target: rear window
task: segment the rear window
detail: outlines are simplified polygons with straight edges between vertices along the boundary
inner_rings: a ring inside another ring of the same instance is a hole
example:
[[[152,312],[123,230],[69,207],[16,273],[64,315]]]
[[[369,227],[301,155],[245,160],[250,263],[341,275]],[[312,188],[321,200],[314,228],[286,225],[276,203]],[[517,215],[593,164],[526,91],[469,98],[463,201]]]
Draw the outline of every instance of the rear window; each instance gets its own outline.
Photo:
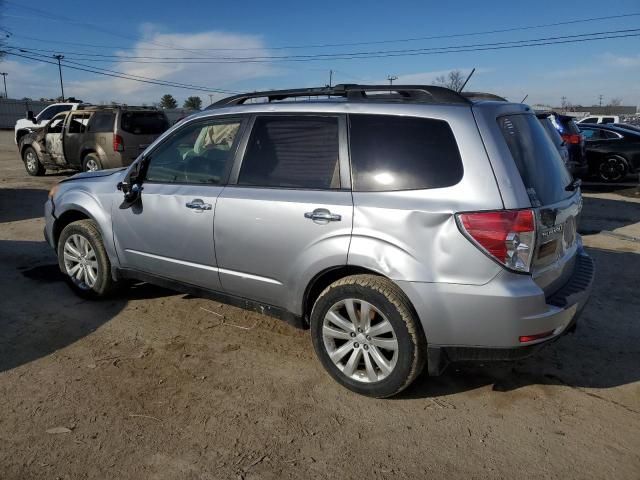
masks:
[[[441,120],[383,115],[351,114],[349,118],[350,128],[350,152],[353,177],[353,190],[358,191],[390,191],[440,188],[455,185],[462,179],[463,167],[457,144],[450,127],[447,122]]]
[[[169,125],[166,117],[163,112],[151,111],[143,111],[139,112],[123,112],[121,116],[121,122],[120,122],[122,130],[128,133],[143,135],[159,135],[169,128]]]
[[[535,116],[530,114],[519,114],[499,117],[498,122],[508,147],[519,172],[533,206],[548,205],[559,201],[572,195],[572,193],[564,189],[572,180],[557,149],[553,144]]]

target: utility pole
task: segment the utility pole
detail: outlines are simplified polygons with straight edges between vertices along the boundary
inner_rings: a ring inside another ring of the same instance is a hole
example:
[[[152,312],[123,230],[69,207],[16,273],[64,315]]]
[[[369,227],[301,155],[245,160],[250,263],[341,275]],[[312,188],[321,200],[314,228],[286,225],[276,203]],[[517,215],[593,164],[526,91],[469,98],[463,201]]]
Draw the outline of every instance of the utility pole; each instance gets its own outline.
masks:
[[[332,84],[333,70],[330,70],[329,73],[329,85],[328,83],[329,88],[332,88]]]
[[[601,93],[599,96],[599,106],[602,106],[603,95]]]
[[[209,93],[208,95],[210,99],[210,104],[211,106],[213,102],[212,98],[213,96],[214,95]]]
[[[1,72],[0,75],[4,76],[3,77],[4,84],[5,98],[6,99],[8,98],[7,93],[6,80],[6,76],[9,74],[5,72]]]
[[[62,102],[66,101],[65,100],[63,85],[63,82],[61,68],[61,60],[65,57],[62,55],[58,54],[53,56],[56,60],[57,58],[59,68],[59,72],[60,82],[62,97]]]
[[[394,83],[392,82],[398,79],[398,77],[394,75],[390,75],[387,78],[389,81],[390,86]]]

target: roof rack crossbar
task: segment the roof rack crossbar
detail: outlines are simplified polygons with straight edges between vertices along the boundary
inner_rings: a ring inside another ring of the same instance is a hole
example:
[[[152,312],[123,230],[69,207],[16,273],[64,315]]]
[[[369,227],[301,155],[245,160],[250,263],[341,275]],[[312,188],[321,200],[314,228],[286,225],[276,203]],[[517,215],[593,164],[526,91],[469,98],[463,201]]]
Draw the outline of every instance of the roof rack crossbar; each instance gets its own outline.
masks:
[[[353,101],[379,100],[392,101],[402,101],[422,103],[444,103],[467,104],[471,103],[466,97],[452,90],[443,87],[424,85],[374,85],[340,84],[332,87],[323,87],[253,92],[236,95],[222,99],[207,107],[206,109],[242,105],[250,99],[265,98],[270,102],[292,98],[311,97],[341,97]],[[369,96],[368,93],[375,93]]]

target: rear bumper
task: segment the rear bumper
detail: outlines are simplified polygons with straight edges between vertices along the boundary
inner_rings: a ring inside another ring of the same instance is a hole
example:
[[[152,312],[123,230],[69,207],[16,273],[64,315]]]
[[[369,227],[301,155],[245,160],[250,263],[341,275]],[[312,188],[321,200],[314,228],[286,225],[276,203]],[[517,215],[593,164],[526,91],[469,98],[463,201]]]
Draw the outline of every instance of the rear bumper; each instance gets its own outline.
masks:
[[[595,270],[593,260],[581,249],[577,255],[573,273],[564,286],[550,297],[546,297],[541,288],[527,275],[520,275],[503,271],[491,281],[484,285],[431,284],[412,282],[397,282],[412,302],[419,315],[430,349],[443,349],[450,354],[451,360],[499,360],[521,358],[534,352],[534,347],[552,341],[572,328],[588,300],[594,279]],[[521,344],[520,336],[540,334],[544,332],[551,332],[547,337]]]

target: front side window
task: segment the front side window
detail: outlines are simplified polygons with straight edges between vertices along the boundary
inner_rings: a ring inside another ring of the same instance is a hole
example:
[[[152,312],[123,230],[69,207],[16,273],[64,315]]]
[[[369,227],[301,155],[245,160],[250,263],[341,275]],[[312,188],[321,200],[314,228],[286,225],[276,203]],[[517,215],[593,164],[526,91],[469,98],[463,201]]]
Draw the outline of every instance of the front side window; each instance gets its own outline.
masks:
[[[339,162],[338,117],[296,116],[266,116],[256,118],[239,174],[238,185],[289,188],[324,189],[340,189]]]
[[[188,184],[202,184],[219,185],[226,181],[226,175],[232,163],[237,139],[241,123],[238,119],[231,121],[217,121],[201,122],[190,125],[175,132],[173,136],[161,144],[149,157],[145,179],[150,182]]]
[[[63,123],[65,118],[66,118],[66,114],[62,114],[53,118],[49,124],[47,128],[47,134],[58,134],[62,132]]]
[[[353,176],[353,190],[358,191],[390,191],[441,188],[455,185],[462,179],[463,167],[457,144],[450,126],[445,121],[432,119],[383,115],[351,114],[349,118],[350,130],[350,151]]]
[[[581,121],[580,123],[596,123],[598,122],[598,118],[594,117],[588,117]]]

